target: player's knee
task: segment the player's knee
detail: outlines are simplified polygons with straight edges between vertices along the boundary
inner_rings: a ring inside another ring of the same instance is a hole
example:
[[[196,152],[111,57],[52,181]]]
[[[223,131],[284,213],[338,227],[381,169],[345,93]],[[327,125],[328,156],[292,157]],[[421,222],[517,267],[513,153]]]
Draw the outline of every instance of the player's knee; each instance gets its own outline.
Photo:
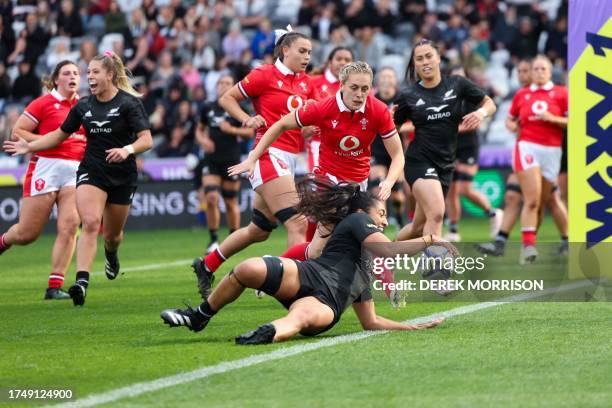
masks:
[[[427,219],[436,223],[442,223],[443,221],[444,216],[444,212],[442,209],[434,208],[430,209],[427,213]]]
[[[76,234],[80,221],[79,217],[72,217],[72,218],[65,220],[61,223],[58,224],[57,229],[57,233],[58,237],[61,237],[65,239],[72,239]]]
[[[533,211],[538,211],[540,205],[540,201],[539,198],[530,198],[524,200],[524,205],[528,210]]]
[[[471,186],[470,183],[462,182],[458,182],[457,185],[458,192],[460,195],[464,195],[464,196],[468,194]]]
[[[302,307],[294,312],[295,321],[299,328],[305,328],[313,324],[317,320],[317,315],[316,311],[315,311],[310,308]]]
[[[14,239],[16,244],[21,245],[27,245],[37,240],[40,235],[40,231],[24,229],[20,228]]]
[[[268,231],[267,229],[263,229],[259,226],[252,222],[247,226],[247,229],[250,237],[255,241],[253,242],[261,242],[267,240],[272,230]]]
[[[259,278],[262,273],[265,273],[265,268],[262,268],[261,264],[257,260],[257,258],[252,258],[244,261],[239,264],[233,269],[233,273],[239,282],[244,285],[248,286],[252,286],[252,281]]]
[[[120,243],[123,239],[123,230],[118,233],[113,233],[105,231],[104,232],[103,234],[105,242],[112,245]]]
[[[97,233],[100,227],[102,221],[100,216],[94,215],[88,215],[86,214],[81,216],[82,230],[85,233]]]

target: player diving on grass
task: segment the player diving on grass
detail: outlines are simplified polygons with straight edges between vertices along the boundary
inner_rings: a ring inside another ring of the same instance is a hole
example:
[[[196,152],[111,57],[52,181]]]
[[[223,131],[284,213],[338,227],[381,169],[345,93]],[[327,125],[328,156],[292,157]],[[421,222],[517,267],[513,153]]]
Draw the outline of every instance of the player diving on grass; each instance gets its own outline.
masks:
[[[161,319],[171,327],[186,326],[190,331],[198,332],[204,329],[212,318],[225,306],[233,302],[248,288],[258,289],[276,298],[288,311],[288,315],[261,326],[255,330],[236,337],[236,344],[264,344],[286,340],[299,333],[311,336],[327,331],[336,324],[347,307],[352,305],[364,330],[416,330],[434,327],[442,323],[442,318],[421,324],[411,325],[387,319],[376,314],[370,288],[369,259],[368,251],[361,250],[364,244],[377,256],[395,256],[386,244],[391,242],[382,232],[387,225],[386,205],[368,192],[361,191],[358,183],[335,183],[322,179],[307,179],[297,185],[300,199],[296,209],[302,214],[314,217],[333,231],[319,258],[300,262],[287,258],[267,256],[249,259],[239,264],[224,278],[207,299],[198,308],[168,309],[161,312]],[[415,254],[435,242],[457,255],[456,247],[432,235],[405,241],[400,252],[409,255]]]

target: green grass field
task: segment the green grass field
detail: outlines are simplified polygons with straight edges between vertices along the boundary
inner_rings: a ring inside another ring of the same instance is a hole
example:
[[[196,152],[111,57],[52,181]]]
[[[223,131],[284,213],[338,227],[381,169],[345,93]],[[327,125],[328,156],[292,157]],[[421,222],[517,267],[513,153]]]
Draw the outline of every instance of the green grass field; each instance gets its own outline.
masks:
[[[97,257],[85,307],[74,308],[71,301],[42,301],[48,272],[52,237],[46,236],[29,247],[13,248],[0,258],[2,293],[0,299],[3,321],[0,339],[0,387],[3,393],[0,405],[7,405],[6,389],[71,388],[78,401],[87,397],[257,355],[267,356],[260,363],[228,370],[229,364],[218,373],[187,382],[188,375],[174,385],[134,394],[143,388],[131,387],[124,393],[105,394],[109,399],[93,399],[89,402],[112,406],[239,406],[430,406],[609,407],[612,400],[612,342],[612,304],[603,302],[577,303],[517,303],[498,305],[448,318],[439,328],[422,332],[399,332],[360,337],[339,337],[361,331],[353,311],[347,311],[338,325],[324,335],[313,338],[298,337],[288,343],[254,347],[237,347],[232,338],[284,314],[284,309],[269,297],[258,299],[249,291],[213,319],[205,331],[195,334],[183,328],[169,329],[158,317],[162,309],[181,306],[184,299],[199,305],[194,276],[189,267],[190,259],[202,252],[208,238],[205,230],[171,231],[128,232],[119,254],[125,274],[109,282],[101,272],[103,255]],[[406,320],[465,306],[460,303],[417,303],[395,310],[387,302],[377,302],[379,314],[397,320]],[[252,256],[281,253],[285,247],[285,233],[280,229],[269,241],[252,247],[231,259],[219,272],[226,273],[235,263]],[[486,240],[486,224],[481,220],[465,220],[461,232],[465,241]],[[557,241],[557,235],[548,219],[539,236],[539,241]],[[57,401],[15,402],[15,406],[42,405]],[[72,266],[65,281],[69,284],[75,279]],[[278,358],[267,361],[268,355]]]

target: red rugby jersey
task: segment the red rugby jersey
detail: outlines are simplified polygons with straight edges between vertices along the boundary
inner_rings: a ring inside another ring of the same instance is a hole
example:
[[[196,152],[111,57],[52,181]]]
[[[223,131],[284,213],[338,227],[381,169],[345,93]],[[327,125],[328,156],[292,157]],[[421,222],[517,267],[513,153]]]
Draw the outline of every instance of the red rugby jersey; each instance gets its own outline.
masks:
[[[283,116],[302,107],[308,99],[317,99],[318,94],[311,83],[311,78],[305,73],[294,73],[279,60],[272,64],[267,64],[253,70],[242,80],[237,85],[244,96],[252,99],[255,111],[265,119],[269,127]],[[271,146],[292,153],[297,153],[302,149],[303,141],[299,130],[292,130],[282,134]],[[260,127],[256,132],[255,144],[259,142],[268,127]]]
[[[509,113],[511,117],[518,118],[520,127],[518,141],[527,141],[547,146],[561,146],[563,137],[563,129],[551,123],[538,119],[538,116],[547,111],[556,116],[566,116],[568,109],[568,97],[567,88],[563,86],[557,86],[549,82],[541,87],[533,84],[518,91],[513,100]]]
[[[338,79],[333,75],[329,69],[326,69],[325,73],[322,75],[313,76],[311,80],[312,84],[318,92],[320,96],[320,100],[325,99],[330,96],[334,96],[340,87],[340,83]]]
[[[37,98],[26,107],[24,114],[38,126],[34,131],[42,136],[59,128],[66,118],[70,110],[78,101],[77,97],[70,101],[61,95],[56,89],[42,96]],[[36,156],[81,161],[85,152],[86,140],[82,126],[76,133],[71,135],[59,145],[53,148],[35,153]]]
[[[319,167],[322,172],[329,173],[343,181],[361,182],[368,178],[370,167],[371,150],[370,146],[378,133],[384,139],[394,136],[397,132],[391,115],[386,104],[369,94],[364,105],[358,110],[354,112],[350,111],[342,101],[341,93],[337,92],[335,96],[303,107],[295,112],[296,121],[300,127],[313,125],[321,127],[321,144],[319,152]]]

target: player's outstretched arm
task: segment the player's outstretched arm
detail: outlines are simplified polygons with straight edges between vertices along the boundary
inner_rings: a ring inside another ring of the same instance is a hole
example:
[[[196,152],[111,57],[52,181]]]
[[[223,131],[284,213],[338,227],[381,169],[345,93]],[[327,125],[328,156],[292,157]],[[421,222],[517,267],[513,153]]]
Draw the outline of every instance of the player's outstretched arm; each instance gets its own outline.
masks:
[[[252,176],[255,164],[260,157],[281,134],[288,130],[296,129],[299,127],[295,117],[294,113],[289,113],[273,124],[265,133],[260,140],[257,145],[250,153],[247,159],[236,165],[228,168],[228,174],[232,176],[247,172],[251,176]]]
[[[70,135],[62,131],[60,127],[54,131],[48,133],[42,137],[38,138],[34,141],[28,143],[24,138],[20,138],[16,141],[5,141],[2,148],[7,152],[13,155],[21,155],[46,150],[54,147],[58,145]]]
[[[37,140],[40,136],[39,134],[35,134],[34,132],[38,126],[34,121],[24,114],[21,114],[15,124],[13,129],[12,136],[12,140],[16,141],[19,137],[29,142]]]
[[[377,315],[375,309],[374,303],[371,299],[366,301],[353,303],[353,308],[364,330],[421,330],[435,327],[442,323],[444,319],[442,318],[419,324],[412,325],[394,321]]]

